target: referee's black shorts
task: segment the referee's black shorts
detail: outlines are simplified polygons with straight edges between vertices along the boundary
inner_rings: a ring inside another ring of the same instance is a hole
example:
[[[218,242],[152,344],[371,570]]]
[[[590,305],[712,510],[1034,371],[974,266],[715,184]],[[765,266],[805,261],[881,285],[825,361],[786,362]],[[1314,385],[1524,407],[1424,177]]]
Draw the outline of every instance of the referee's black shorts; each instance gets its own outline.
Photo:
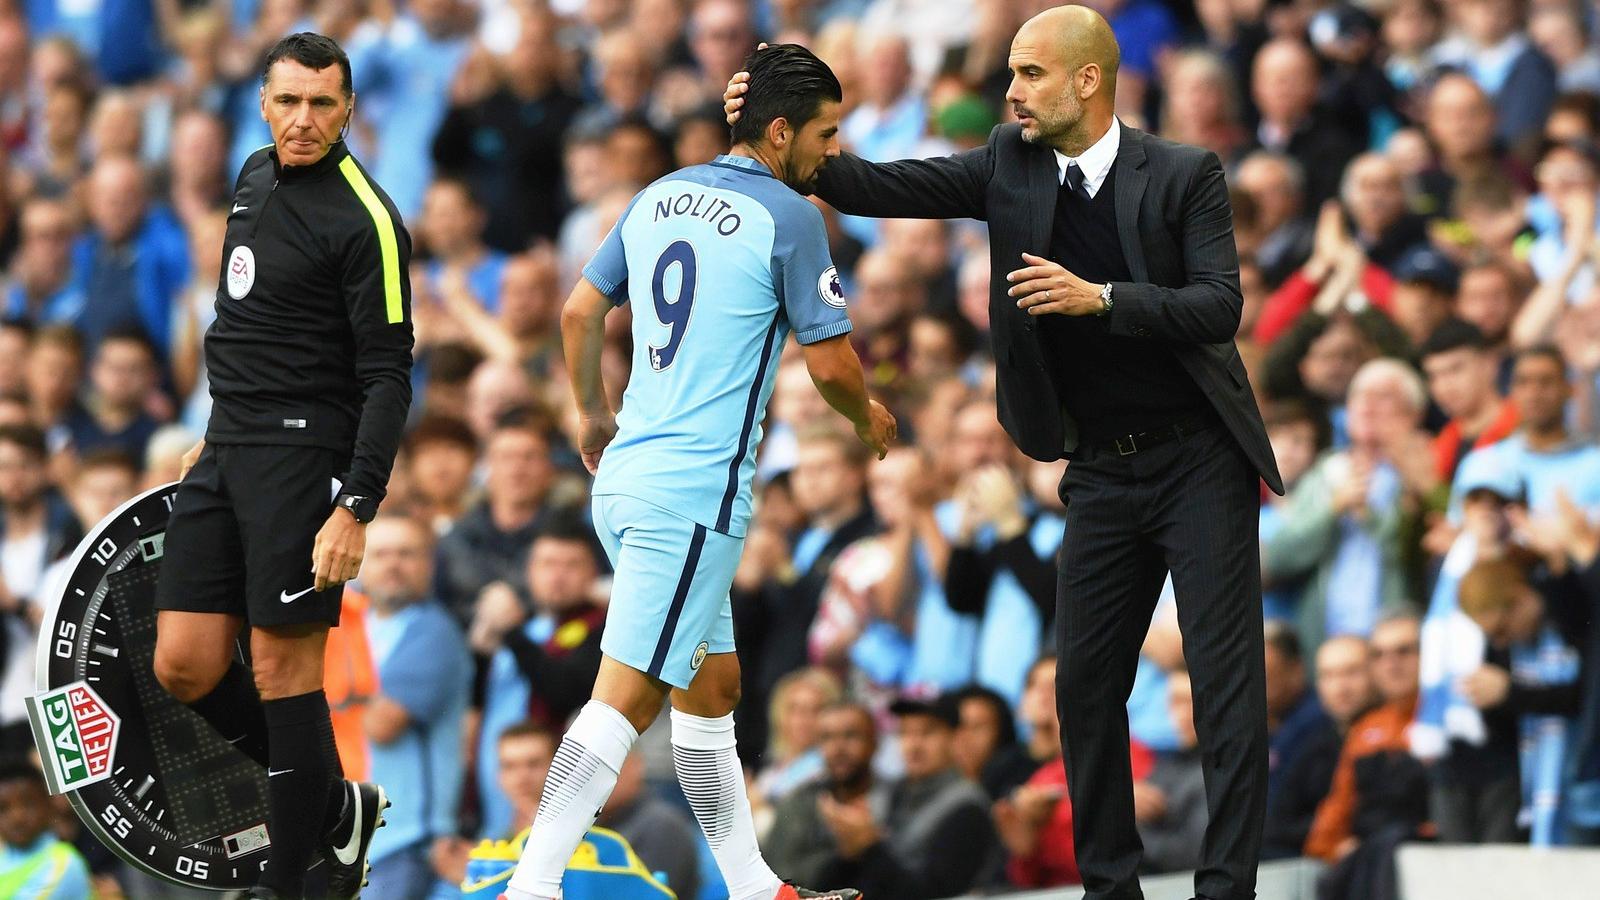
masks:
[[[155,605],[156,609],[240,615],[254,628],[311,623],[339,624],[343,585],[313,590],[312,553],[315,537],[333,509],[337,475],[344,462],[334,450],[309,446],[222,444],[207,443],[199,458],[178,487],[168,521]]]

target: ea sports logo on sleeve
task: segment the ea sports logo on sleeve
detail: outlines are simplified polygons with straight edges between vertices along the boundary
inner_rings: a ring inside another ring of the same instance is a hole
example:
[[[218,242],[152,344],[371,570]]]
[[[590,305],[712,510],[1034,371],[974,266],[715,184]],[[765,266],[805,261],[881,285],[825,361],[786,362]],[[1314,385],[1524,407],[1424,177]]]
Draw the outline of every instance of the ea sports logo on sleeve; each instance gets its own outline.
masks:
[[[225,273],[226,286],[229,296],[236,300],[244,299],[253,286],[256,274],[256,262],[252,251],[248,246],[240,245],[235,248],[230,256]]]
[[[120,729],[120,719],[88,684],[77,682],[29,698],[35,729],[45,740],[38,743],[48,748],[46,774],[53,793],[75,790],[109,777]]]
[[[820,298],[826,303],[840,309],[846,308],[846,300],[840,279],[835,266],[829,266],[818,278],[818,290]]]

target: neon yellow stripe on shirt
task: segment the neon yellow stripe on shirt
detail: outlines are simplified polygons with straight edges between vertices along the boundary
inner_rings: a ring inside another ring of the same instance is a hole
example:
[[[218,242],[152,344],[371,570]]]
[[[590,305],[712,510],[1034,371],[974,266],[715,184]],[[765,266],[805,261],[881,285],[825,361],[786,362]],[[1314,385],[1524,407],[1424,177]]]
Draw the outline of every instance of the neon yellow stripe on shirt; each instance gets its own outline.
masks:
[[[394,225],[387,209],[380,200],[352,157],[348,156],[339,163],[339,168],[371,216],[378,234],[383,270],[387,320],[390,324],[403,321],[403,312],[398,254],[398,245]]]

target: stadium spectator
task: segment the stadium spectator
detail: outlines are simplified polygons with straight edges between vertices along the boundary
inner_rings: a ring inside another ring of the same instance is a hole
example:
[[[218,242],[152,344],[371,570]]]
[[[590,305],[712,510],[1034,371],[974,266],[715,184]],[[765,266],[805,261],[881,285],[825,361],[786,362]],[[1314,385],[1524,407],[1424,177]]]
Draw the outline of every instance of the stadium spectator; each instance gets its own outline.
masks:
[[[71,266],[80,306],[60,305],[42,312],[45,321],[70,323],[78,328],[91,352],[106,335],[120,328],[139,328],[164,360],[170,348],[174,305],[188,281],[190,270],[189,246],[180,225],[167,208],[149,204],[146,177],[137,160],[129,157],[107,157],[97,162],[86,180],[86,207],[91,227],[73,246]]]
[[[68,843],[58,838],[51,829],[55,811],[42,774],[30,760],[12,756],[0,768],[0,890],[13,897],[74,898],[91,896],[90,872],[82,856]]]
[[[953,733],[960,720],[947,696],[926,700],[908,696],[895,701],[891,708],[899,723],[898,736],[905,776],[890,789],[886,810],[874,810],[862,795],[843,801],[826,795],[817,800],[822,822],[836,842],[839,855],[824,868],[824,881],[860,885],[862,891],[887,900],[930,900],[972,888],[996,843],[983,790],[963,777],[954,764],[952,752]]]
[[[41,197],[24,202],[20,214],[20,240],[5,280],[5,316],[37,323],[49,310],[81,305],[80,287],[73,281],[70,262],[74,233],[73,216],[68,204],[59,199]]]
[[[1300,857],[1319,805],[1329,792],[1340,753],[1354,719],[1367,711],[1373,702],[1369,647],[1364,639],[1352,636],[1330,638],[1317,650],[1315,687],[1321,714],[1297,749],[1277,759],[1275,770],[1277,788],[1268,804],[1264,843],[1264,859]]]
[[[1451,314],[1457,286],[1457,273],[1449,258],[1430,245],[1421,245],[1407,252],[1395,263],[1389,313],[1413,347],[1420,347]]]
[[[1472,77],[1502,113],[1497,127],[1497,137],[1509,146],[1516,146],[1539,133],[1556,94],[1556,72],[1550,60],[1524,35],[1518,0],[1466,0],[1453,18],[1460,31],[1455,39],[1446,41],[1439,49],[1438,57],[1446,64],[1459,66]]]
[[[154,349],[140,331],[115,330],[106,333],[95,351],[89,373],[90,389],[82,405],[65,423],[74,452],[85,454],[107,449],[119,451],[135,459],[142,459],[148,441],[160,424],[148,413],[160,373]]]
[[[43,434],[31,425],[0,426],[0,536],[0,556],[3,560],[3,608],[6,613],[38,616],[39,610],[27,611],[29,606],[42,607],[48,599],[38,595],[44,570],[50,563],[72,551],[84,532],[68,503],[48,479],[48,453]]]
[[[887,809],[892,785],[874,774],[872,762],[878,747],[877,725],[872,711],[856,701],[838,701],[821,710],[818,719],[818,735],[823,764],[821,776],[798,787],[775,806],[774,825],[761,845],[764,856],[779,876],[803,883],[819,883],[830,869],[841,864],[842,843],[824,818],[822,803],[824,797],[847,807],[864,803],[869,809]]]
[[[1158,873],[1192,869],[1199,866],[1207,813],[1205,787],[1194,724],[1193,695],[1188,673],[1180,670],[1170,674],[1168,681],[1169,703],[1179,742],[1177,750],[1157,752],[1148,777],[1135,783],[1135,815],[1145,852],[1143,864],[1147,872]]]
[[[562,135],[581,105],[561,80],[562,53],[556,41],[558,24],[553,15],[538,9],[525,10],[516,43],[502,59],[501,77],[483,97],[467,89],[459,78],[451,90],[450,107],[433,138],[432,154],[440,172],[463,179],[488,208],[484,236],[489,245],[508,253],[523,249],[532,238],[554,239],[568,205],[562,186]]]
[[[1298,39],[1278,38],[1261,47],[1254,59],[1251,78],[1252,96],[1260,117],[1256,140],[1259,147],[1287,154],[1299,164],[1306,177],[1306,195],[1309,204],[1318,205],[1338,194],[1340,177],[1348,163],[1361,149],[1355,138],[1318,107],[1318,62],[1311,49]]]
[[[447,533],[465,514],[472,499],[471,478],[478,454],[477,442],[471,430],[461,420],[439,415],[425,417],[414,426],[407,437],[404,456],[413,488],[412,513],[439,535]]]
[[[430,597],[433,534],[427,525],[415,519],[389,513],[369,525],[361,584],[370,601],[365,623],[378,676],[378,693],[367,702],[364,725],[370,753],[369,777],[412,802],[396,805],[387,816],[387,827],[373,838],[369,889],[378,896],[413,899],[428,896],[431,849],[436,840],[456,833],[455,813],[461,785],[463,722],[468,705],[472,668],[464,637],[447,610]]]
[[[829,670],[814,667],[797,670],[783,677],[774,687],[769,712],[770,743],[763,758],[765,765],[756,785],[769,803],[777,803],[794,791],[799,785],[820,775],[825,768],[818,735],[818,718],[821,710],[840,700],[842,689],[839,679]]]
[[[1241,160],[1232,181],[1252,199],[1257,213],[1256,230],[1259,236],[1254,256],[1268,286],[1275,288],[1306,261],[1313,249],[1313,223],[1305,217],[1307,200],[1304,169],[1297,160],[1283,153],[1267,150],[1256,150]]]
[[[1395,897],[1392,856],[1395,846],[1420,834],[1428,824],[1428,778],[1420,763],[1410,755],[1405,735],[1416,709],[1418,688],[1419,622],[1412,616],[1385,619],[1372,629],[1372,679],[1382,705],[1355,721],[1342,748],[1329,794],[1318,807],[1304,850],[1306,854],[1334,864],[1323,876],[1317,892],[1330,900],[1387,899]]]
[[[734,624],[737,645],[749,651],[742,672],[742,700],[755,709],[764,709],[779,678],[809,662],[803,637],[810,628],[836,560],[845,548],[874,530],[873,517],[864,497],[866,456],[852,436],[820,426],[801,435],[791,482],[795,500],[806,520],[802,530],[792,536],[792,549],[785,544],[791,537],[770,535],[763,543],[752,539],[734,579]],[[767,745],[766,724],[762,716],[737,717],[742,760],[754,760]]]
[[[428,187],[423,199],[419,235],[432,258],[424,267],[431,289],[444,297],[447,304],[452,296],[466,295],[479,307],[490,312],[498,310],[506,255],[484,245],[485,214],[480,202],[466,183],[448,178],[438,178]]]
[[[585,703],[600,663],[600,643],[605,610],[596,600],[598,564],[594,535],[584,524],[568,519],[554,519],[538,530],[528,551],[525,569],[526,600],[522,588],[499,580],[481,590],[468,636],[476,653],[488,660],[483,682],[481,732],[478,738],[479,780],[485,803],[484,820],[487,830],[499,832],[510,811],[493,796],[492,780],[498,731],[526,718],[552,728],[560,727]]]
[[[1518,423],[1517,407],[1497,391],[1497,361],[1483,333],[1464,321],[1452,319],[1441,324],[1419,348],[1418,357],[1427,380],[1429,395],[1450,419],[1433,439],[1435,474],[1442,481],[1449,482],[1467,453],[1499,442],[1514,432]]]
[[[464,31],[466,11],[458,0],[416,0],[402,7],[394,5],[378,7],[373,17],[360,24],[347,39],[355,90],[363,100],[362,129],[372,129],[372,141],[380,148],[372,173],[375,180],[383,185],[403,217],[411,220],[419,210],[433,170],[430,139],[445,117],[451,85],[470,47]]]
[[[1265,627],[1265,654],[1269,747],[1268,806],[1272,804],[1281,786],[1284,760],[1297,756],[1317,725],[1325,716],[1308,681],[1301,643],[1290,625],[1280,622],[1268,622]]]
[[[435,593],[464,627],[470,621],[481,591],[490,583],[503,580],[520,585],[522,574],[519,564],[546,515],[546,498],[553,476],[548,437],[537,426],[533,417],[523,412],[505,416],[486,437],[484,496],[438,541]]]
[[[614,789],[595,820],[597,825],[616,831],[626,839],[640,859],[651,872],[665,872],[667,885],[683,897],[697,897],[700,888],[699,857],[696,848],[699,841],[699,830],[686,812],[664,800],[645,787],[643,752],[636,750],[624,761]]]
[[[991,689],[971,684],[952,693],[951,698],[956,705],[959,721],[952,750],[958,767],[966,778],[982,785],[992,799],[999,799],[1031,775],[1036,765],[1018,738],[1016,714],[1004,698]]]
[[[485,840],[511,840],[531,825],[536,813],[550,765],[559,742],[559,735],[547,727],[531,721],[522,721],[503,729],[496,743],[496,787],[509,803],[513,815],[503,832],[482,834]],[[437,876],[451,886],[458,885],[463,881],[472,842],[452,834],[437,838],[430,852],[431,863]]]
[[[1349,411],[1350,449],[1326,454],[1302,480],[1293,493],[1285,526],[1262,546],[1263,570],[1275,579],[1310,574],[1297,618],[1302,645],[1319,646],[1326,635],[1368,635],[1382,614],[1409,606],[1411,595],[1403,546],[1405,507],[1401,497],[1421,498],[1438,486],[1418,428],[1425,399],[1420,379],[1411,368],[1394,360],[1382,359],[1366,363],[1351,382]]]

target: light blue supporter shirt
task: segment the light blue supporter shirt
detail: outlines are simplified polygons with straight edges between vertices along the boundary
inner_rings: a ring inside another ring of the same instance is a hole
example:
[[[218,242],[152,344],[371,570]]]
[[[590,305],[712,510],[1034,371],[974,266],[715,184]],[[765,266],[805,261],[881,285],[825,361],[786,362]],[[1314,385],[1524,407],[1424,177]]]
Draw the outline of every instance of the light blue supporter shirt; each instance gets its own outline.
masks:
[[[463,786],[462,723],[471,702],[472,660],[464,636],[452,617],[437,602],[429,601],[406,606],[384,617],[369,609],[365,619],[373,661],[378,670],[379,693],[403,705],[410,720],[408,728],[389,744],[370,744],[370,774],[398,801],[386,815],[388,826],[374,835],[368,857],[375,863],[407,847],[456,833],[456,806]]]
[[[802,345],[849,333],[851,325],[819,210],[754,159],[726,155],[664,176],[636,196],[583,271],[587,280],[616,303],[634,302],[632,372],[617,419],[618,433],[603,455],[592,494],[623,494],[668,509],[709,529],[743,538],[752,508],[751,486],[764,411],[771,394],[782,344],[791,330]]]

